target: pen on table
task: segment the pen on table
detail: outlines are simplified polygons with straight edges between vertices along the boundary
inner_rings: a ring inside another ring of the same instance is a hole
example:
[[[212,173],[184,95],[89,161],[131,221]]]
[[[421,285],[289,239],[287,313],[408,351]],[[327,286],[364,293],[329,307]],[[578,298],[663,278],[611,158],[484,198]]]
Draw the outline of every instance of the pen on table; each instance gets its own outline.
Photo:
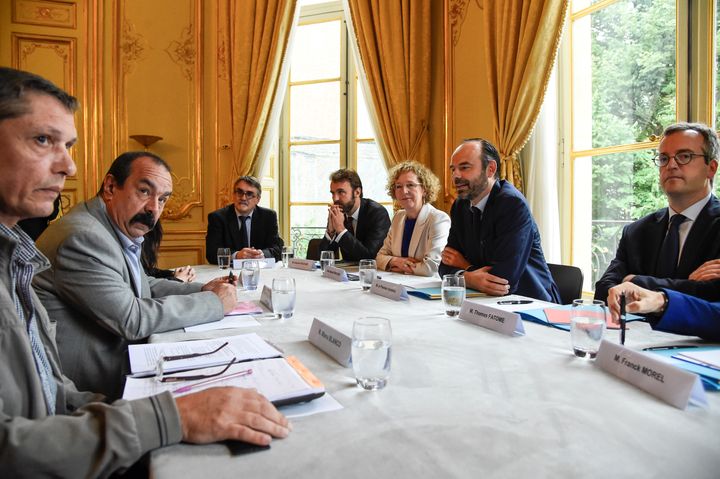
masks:
[[[672,346],[658,346],[643,348],[643,351],[653,351],[672,350],[676,349],[693,348],[697,348],[700,346],[694,345],[674,345]]]
[[[497,302],[497,304],[502,305],[513,305],[530,304],[534,301],[532,300],[502,300]]]
[[[233,283],[235,281],[235,277],[232,270],[231,269],[228,275],[228,281],[229,283]]]
[[[204,380],[178,388],[172,391],[173,394],[178,394],[188,392],[198,387],[202,386],[216,382],[234,378],[239,377],[251,375],[254,371],[251,369],[247,369],[227,375],[215,377]]]
[[[626,302],[625,293],[621,294],[619,299],[620,305],[620,325],[621,329],[620,336],[620,342],[623,346],[625,342],[626,324],[626,312],[625,310],[626,306]]]

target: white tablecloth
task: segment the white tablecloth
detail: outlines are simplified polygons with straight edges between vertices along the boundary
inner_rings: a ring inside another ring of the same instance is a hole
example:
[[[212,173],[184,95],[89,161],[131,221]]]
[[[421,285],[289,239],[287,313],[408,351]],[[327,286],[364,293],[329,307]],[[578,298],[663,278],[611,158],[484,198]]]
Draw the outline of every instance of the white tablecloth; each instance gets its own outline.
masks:
[[[445,318],[441,302],[411,297],[409,301],[397,302],[361,291],[357,282],[344,284],[322,278],[318,271],[262,270],[260,288],[277,275],[289,274],[297,279],[297,312],[291,320],[260,319],[262,326],[233,332],[257,332],[290,353],[297,355],[316,375],[345,409],[293,420],[294,430],[287,439],[274,441],[270,450],[233,456],[225,445],[179,445],[152,452],[151,463],[153,478],[210,477],[404,478],[409,477],[653,477],[720,478],[720,394],[709,393],[710,407],[679,410],[599,370],[593,362],[573,357],[568,332],[526,322],[526,336],[507,337],[462,321]],[[307,337],[313,316],[327,319],[350,335],[354,318],[373,315],[391,318],[393,333],[392,372],[388,387],[380,391],[366,391],[356,388],[351,369],[344,368],[309,343]],[[677,342],[681,337],[652,331],[645,323],[631,323],[625,345],[634,348]],[[208,333],[192,335],[180,332],[153,336],[152,341],[162,341],[208,337]],[[201,281],[221,274],[217,267],[197,267]],[[239,292],[240,299],[259,299],[260,292]],[[610,331],[607,336],[616,342],[618,332]]]

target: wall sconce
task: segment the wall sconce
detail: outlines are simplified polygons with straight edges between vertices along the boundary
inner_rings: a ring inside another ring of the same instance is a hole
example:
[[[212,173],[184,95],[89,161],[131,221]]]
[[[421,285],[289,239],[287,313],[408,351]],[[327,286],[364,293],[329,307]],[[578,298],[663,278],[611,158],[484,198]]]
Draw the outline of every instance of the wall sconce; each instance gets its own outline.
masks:
[[[144,151],[148,151],[149,147],[155,143],[163,139],[163,137],[152,135],[130,135],[129,137],[144,146]]]

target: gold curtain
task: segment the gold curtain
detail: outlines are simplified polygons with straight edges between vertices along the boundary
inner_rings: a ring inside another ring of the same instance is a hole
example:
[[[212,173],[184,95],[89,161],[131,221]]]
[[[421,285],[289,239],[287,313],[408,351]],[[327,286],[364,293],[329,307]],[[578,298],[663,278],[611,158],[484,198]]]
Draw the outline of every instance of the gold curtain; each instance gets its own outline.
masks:
[[[428,135],[430,107],[431,79],[431,39],[430,0],[348,0],[352,22],[374,109],[375,126],[379,137],[378,143],[389,167],[410,158],[429,166],[430,152]]]
[[[487,63],[486,70],[489,82],[494,125],[495,143],[501,156],[500,177],[511,181],[518,189],[523,190],[523,180],[517,155],[529,138],[540,111],[545,91],[556,55],[568,4],[568,0],[508,0],[498,1],[490,0],[483,3],[483,36]]]
[[[218,53],[218,99],[219,121],[230,127],[226,129],[231,135],[227,143],[221,138],[221,144],[226,144],[218,166],[218,185],[223,185],[220,197],[229,199],[229,185],[237,176],[258,173],[259,159],[258,154],[267,129],[270,112],[276,93],[283,59],[292,27],[297,0],[223,0],[218,11],[219,38]]]

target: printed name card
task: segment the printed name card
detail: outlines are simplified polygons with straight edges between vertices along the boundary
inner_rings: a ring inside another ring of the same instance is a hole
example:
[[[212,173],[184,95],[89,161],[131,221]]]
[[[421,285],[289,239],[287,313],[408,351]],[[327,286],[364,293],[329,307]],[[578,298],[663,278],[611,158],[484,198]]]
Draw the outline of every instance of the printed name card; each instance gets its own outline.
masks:
[[[275,264],[275,258],[263,258],[256,260],[260,269],[270,269],[274,268]],[[243,268],[243,264],[245,261],[249,261],[249,259],[233,259],[233,269],[239,270]]]
[[[345,367],[350,367],[351,363],[351,338],[325,323],[317,318],[314,318],[308,337],[308,341],[315,346],[330,356],[340,364]]]
[[[509,336],[525,334],[524,326],[519,314],[465,300],[460,311],[459,318],[466,321],[488,329],[490,329]]]
[[[407,300],[408,296],[406,288],[404,285],[394,283],[377,278],[373,282],[370,291],[371,293],[376,294],[395,300]]]
[[[272,300],[272,288],[266,285],[263,288],[260,299],[260,304],[272,312],[273,311]]]
[[[288,263],[290,268],[300,269],[305,270],[315,270],[315,261],[313,260],[297,258],[291,258]]]
[[[688,372],[643,353],[603,340],[597,355],[595,362],[601,369],[624,380],[674,406],[680,409],[685,409],[689,403],[706,406],[707,398],[698,375]]]
[[[323,276],[332,279],[336,281],[344,282],[348,282],[348,277],[346,271],[340,268],[333,266],[328,265],[323,273]]]

